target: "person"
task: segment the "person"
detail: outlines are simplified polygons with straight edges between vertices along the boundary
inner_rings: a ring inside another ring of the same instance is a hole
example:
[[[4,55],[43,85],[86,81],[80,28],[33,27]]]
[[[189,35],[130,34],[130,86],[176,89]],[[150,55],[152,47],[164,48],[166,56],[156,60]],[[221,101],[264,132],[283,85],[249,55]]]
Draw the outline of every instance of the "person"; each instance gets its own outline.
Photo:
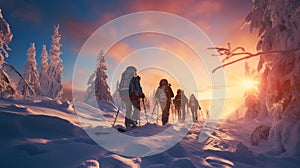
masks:
[[[183,122],[185,121],[186,110],[185,112],[186,105],[188,102],[188,100],[184,93],[184,91],[180,89],[179,90],[178,88],[177,93],[173,101],[175,105],[175,108],[177,112],[178,116],[178,121]]]
[[[179,122],[180,120],[181,122],[181,112],[180,108],[181,104],[181,100],[180,96],[181,98],[180,94],[181,94],[177,89],[177,92],[175,98],[173,100],[173,104],[175,107],[175,112],[177,116]]]
[[[137,75],[136,76],[137,69],[133,66],[128,66],[124,72],[123,71],[119,87],[119,93],[122,100],[125,104],[126,112],[125,120],[125,124],[126,128],[132,127],[136,127],[137,125],[137,120],[139,119],[141,107],[140,106],[140,98],[144,99],[146,97],[145,96],[142,90],[140,83],[141,78]],[[134,110],[132,114],[132,106]]]
[[[198,112],[197,114],[198,107],[200,111],[201,109],[201,108],[198,101],[193,93],[190,97],[188,105],[190,107],[192,115],[193,121],[196,122],[198,121]]]
[[[166,125],[168,123],[169,117],[169,112],[170,108],[171,100],[174,96],[173,89],[172,91],[171,86],[168,82],[167,79],[161,79],[159,83],[159,86],[155,94],[155,96],[159,103],[161,107],[162,111],[162,116],[161,121],[162,119],[162,125]]]

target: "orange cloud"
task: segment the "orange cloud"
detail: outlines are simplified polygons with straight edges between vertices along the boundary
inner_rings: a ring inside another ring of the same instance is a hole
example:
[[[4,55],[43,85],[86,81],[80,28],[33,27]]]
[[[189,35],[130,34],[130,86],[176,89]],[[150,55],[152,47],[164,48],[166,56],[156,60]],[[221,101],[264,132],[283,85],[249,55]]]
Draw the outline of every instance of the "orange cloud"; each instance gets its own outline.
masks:
[[[63,85],[63,96],[62,94],[63,100],[73,100],[73,96],[72,91],[73,91],[72,84],[72,80],[70,80],[62,83]],[[80,90],[77,88],[75,88],[77,94],[75,95],[81,95],[79,99],[78,97],[75,99],[83,100],[85,93],[85,91],[84,90]],[[80,93],[82,94],[79,94]]]
[[[192,21],[200,27],[206,31],[211,27],[211,25],[207,23],[205,19],[211,18],[213,16],[219,14],[222,9],[223,5],[221,1],[201,0],[203,1],[195,0],[177,1],[172,0],[156,1],[145,1],[135,0],[130,2],[129,5],[129,10],[134,11],[160,11],[167,12],[179,15]]]
[[[128,45],[128,44],[120,42],[121,43],[118,43],[111,48],[110,49],[107,53],[106,55],[107,55],[116,61],[120,61],[134,51],[135,50]]]
[[[64,24],[64,27],[62,27],[65,31],[65,35],[70,37],[71,38],[73,42],[78,42],[82,43],[92,34],[94,29],[95,29],[95,25],[92,24],[88,22],[83,20],[69,19],[70,20],[66,20]]]
[[[97,20],[93,22],[88,21],[84,20],[74,19],[69,19],[65,21],[64,20],[64,25],[62,28],[63,32],[63,35],[68,37],[73,45],[72,46],[72,51],[77,54],[80,50],[85,41],[89,38],[92,33],[97,30],[100,26],[115,18],[118,14],[106,12],[108,13],[106,13],[102,14],[100,18]],[[97,50],[99,50],[98,47]],[[93,46],[96,47],[98,46]]]
[[[146,1],[134,0],[136,1],[131,1],[130,8],[134,11],[145,11],[149,10],[158,11],[163,11],[175,14],[183,15],[181,16],[189,18],[196,16],[197,15],[201,15],[206,17],[210,16],[214,13],[220,11],[222,4],[219,2],[208,0],[202,1],[194,0],[178,1],[170,0],[158,1],[160,2],[154,1]]]

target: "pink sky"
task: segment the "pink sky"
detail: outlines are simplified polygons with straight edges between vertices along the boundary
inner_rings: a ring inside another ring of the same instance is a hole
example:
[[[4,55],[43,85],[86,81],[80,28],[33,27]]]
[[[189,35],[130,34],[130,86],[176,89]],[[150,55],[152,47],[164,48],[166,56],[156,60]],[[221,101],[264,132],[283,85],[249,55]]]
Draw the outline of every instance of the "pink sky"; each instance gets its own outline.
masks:
[[[242,2],[237,0],[227,1],[216,0],[216,1],[207,0],[201,1],[192,0],[184,1],[167,1],[169,0],[158,3],[155,1],[131,1],[124,6],[125,13],[137,12],[147,10],[169,12],[185,18],[191,21],[204,31],[215,46],[220,46],[225,47],[227,42],[231,42],[232,47],[239,46],[243,46],[250,51],[254,53],[257,40],[257,33],[250,33],[247,25],[244,29],[240,29],[244,19],[251,8],[251,1],[244,1]],[[108,51],[107,56],[108,63],[112,61],[118,62],[142,47],[152,47],[154,46],[169,50],[184,59],[189,60],[192,65],[193,57],[193,53],[183,44],[175,40],[171,40],[165,37],[161,37],[149,34],[144,34],[126,38],[118,42]],[[236,97],[243,96],[243,91],[244,89],[241,83],[244,77],[241,70],[244,66],[244,61],[235,65],[227,67],[225,71],[226,75],[227,96],[232,97]],[[70,28],[76,28],[68,33],[74,34],[73,39],[82,39],[82,36],[88,36],[92,34],[93,30],[83,26],[86,25],[78,20],[74,20],[70,21]],[[93,28],[97,29],[97,27],[111,19],[121,16],[118,12],[113,13],[108,13],[99,18],[99,21],[95,23]],[[90,56],[96,56],[99,50],[96,42],[94,48],[90,48],[89,53]],[[204,94],[212,88],[203,84],[201,88],[199,88],[200,94]],[[156,87],[158,81],[152,80],[144,85],[150,86],[151,85]],[[114,36],[117,31],[122,31],[121,27],[111,30],[110,36]],[[255,68],[256,59],[253,59],[249,61],[252,68]],[[157,74],[157,78],[161,78],[161,74]],[[170,30],[177,27],[170,26]],[[132,26],[139,26],[137,25],[133,22]],[[113,68],[108,64],[108,69]],[[156,78],[152,75],[149,79]],[[110,84],[114,89],[115,84]],[[75,34],[79,31],[83,33]],[[142,79],[147,80],[146,76]],[[134,65],[136,62],[130,62]],[[206,46],[210,48],[214,46]],[[202,77],[202,73],[198,75]],[[74,49],[79,51],[81,49]],[[144,45],[140,43],[146,43]],[[105,39],[100,40],[105,41]]]

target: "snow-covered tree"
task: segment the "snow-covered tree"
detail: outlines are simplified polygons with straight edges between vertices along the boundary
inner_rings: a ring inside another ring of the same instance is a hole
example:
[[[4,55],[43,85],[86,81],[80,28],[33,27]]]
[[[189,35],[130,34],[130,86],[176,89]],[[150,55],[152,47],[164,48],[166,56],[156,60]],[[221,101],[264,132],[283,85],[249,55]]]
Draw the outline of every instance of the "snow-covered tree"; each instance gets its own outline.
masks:
[[[63,67],[61,63],[62,63],[62,59],[60,57],[61,53],[62,55],[61,48],[62,44],[60,43],[61,37],[59,33],[59,25],[58,25],[54,27],[54,32],[52,36],[52,42],[49,55],[50,61],[46,74],[47,74],[48,81],[45,85],[43,89],[47,92],[47,96],[51,98],[61,100],[63,92],[62,79],[62,73]]]
[[[25,64],[25,68],[22,76],[27,82],[31,88],[31,89],[27,86],[24,80],[20,80],[18,84],[18,90],[21,94],[25,96],[39,94],[40,88],[40,86],[38,74],[36,68],[36,52],[35,45],[36,44],[32,43],[31,44],[27,51],[27,61]]]
[[[255,0],[251,11],[245,20],[250,24],[251,31],[254,27],[259,30],[259,34],[260,40],[257,45],[257,50],[261,50],[262,52],[281,51],[274,54],[267,54],[261,55],[258,67],[258,70],[262,72],[262,77],[259,95],[261,107],[260,109],[261,113],[266,113],[272,116],[273,121],[270,132],[269,140],[272,144],[273,149],[269,152],[272,154],[277,154],[284,153],[287,155],[300,155],[300,74],[300,4],[300,0]]]
[[[84,102],[88,102],[91,98],[95,97],[95,84],[96,72],[94,71],[89,78],[87,83],[88,87],[85,94],[85,98]]]
[[[106,73],[107,67],[106,69],[104,54],[102,50],[98,55],[100,60],[99,61],[96,72],[95,87],[95,93],[97,100],[104,100],[109,102],[113,102],[112,95],[111,97],[110,89],[106,81],[108,77]]]
[[[15,94],[15,90],[12,85],[11,81],[9,77],[2,68],[2,66],[4,62],[4,57],[8,57],[8,53],[7,51],[11,49],[8,46],[12,39],[13,35],[11,32],[9,25],[3,17],[0,8],[0,97],[7,97],[11,96]]]
[[[42,50],[41,56],[40,71],[39,75],[40,85],[41,88],[46,88],[48,81],[47,73],[48,65],[48,59],[49,61],[48,53],[46,47],[46,45],[43,45]],[[44,89],[41,89],[40,92],[41,95],[46,96],[47,94]]]

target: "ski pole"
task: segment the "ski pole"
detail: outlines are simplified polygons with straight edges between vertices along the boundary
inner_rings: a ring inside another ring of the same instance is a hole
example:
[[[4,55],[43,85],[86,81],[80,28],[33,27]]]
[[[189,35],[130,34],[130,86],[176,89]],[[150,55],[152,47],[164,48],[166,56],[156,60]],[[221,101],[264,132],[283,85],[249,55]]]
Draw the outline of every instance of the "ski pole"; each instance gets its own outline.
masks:
[[[157,111],[157,115],[156,122],[158,125],[159,115],[159,106],[162,112],[163,110],[160,105],[156,105],[158,106]]]
[[[147,116],[145,103],[144,98],[142,100],[144,108],[145,115],[147,123],[148,123],[148,119]]]
[[[116,116],[114,120],[113,127],[114,127],[119,113],[120,106],[119,105]]]
[[[153,115],[155,111],[156,107],[156,102],[155,102],[151,116],[151,120],[153,120]]]
[[[153,120],[153,116],[155,112],[156,108],[159,108],[157,107],[158,105],[158,101],[156,99],[155,102],[151,116],[152,121]]]

